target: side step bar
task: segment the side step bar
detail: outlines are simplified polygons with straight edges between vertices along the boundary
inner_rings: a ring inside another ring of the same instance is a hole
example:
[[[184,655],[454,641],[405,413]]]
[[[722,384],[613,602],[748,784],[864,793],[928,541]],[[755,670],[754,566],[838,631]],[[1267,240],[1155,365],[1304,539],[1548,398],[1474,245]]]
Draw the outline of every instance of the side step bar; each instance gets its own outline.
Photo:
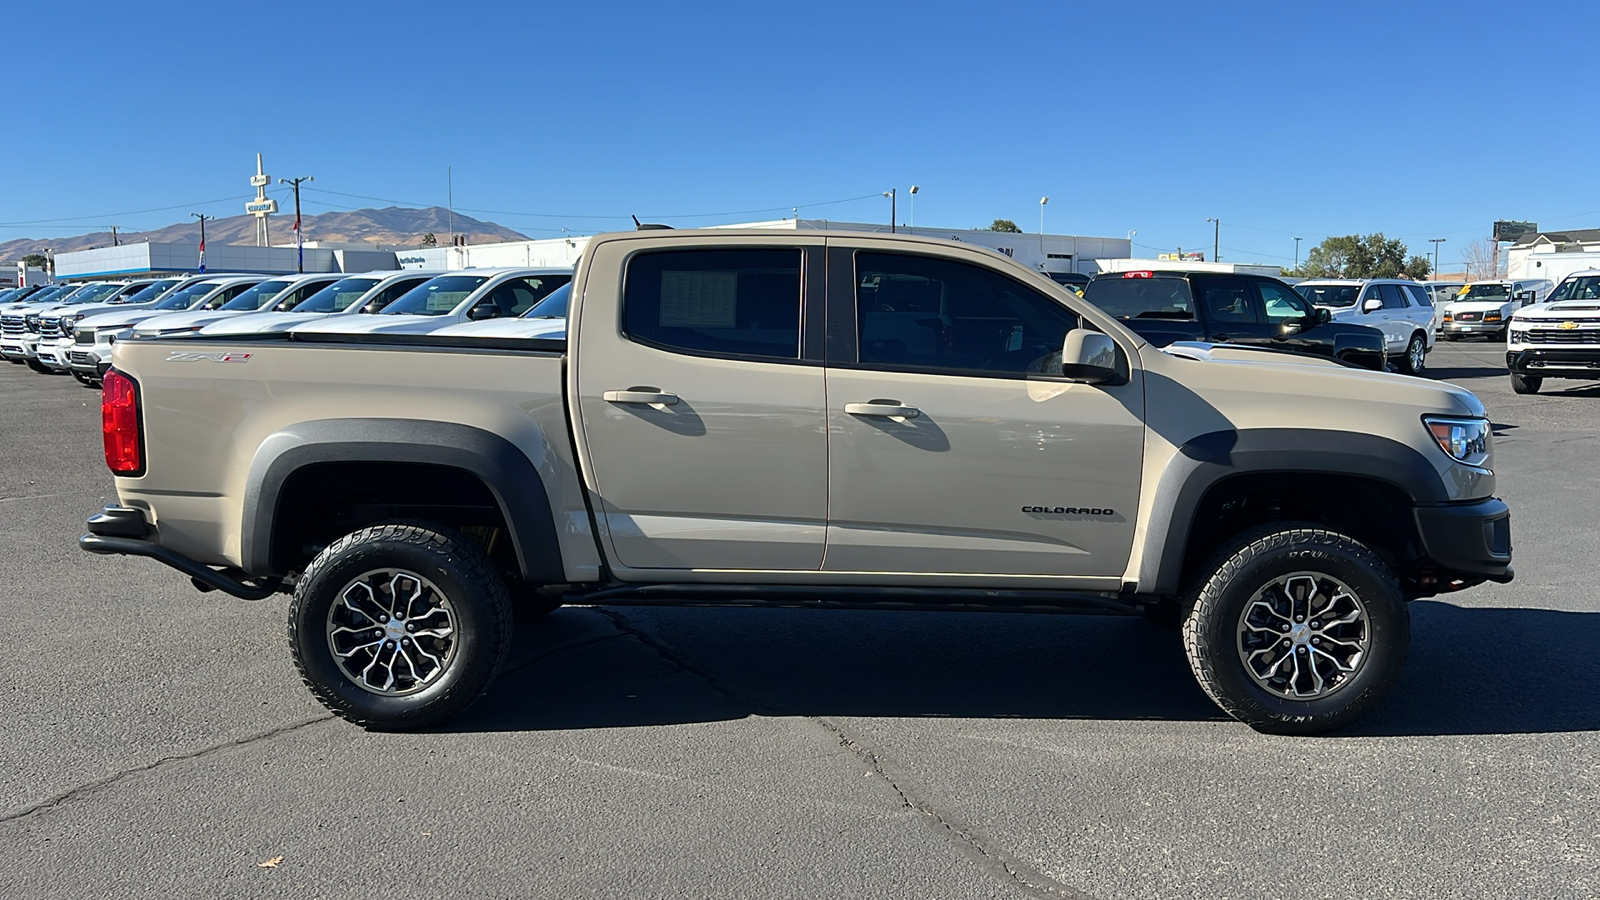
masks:
[[[226,571],[212,568],[146,539],[151,530],[142,510],[108,505],[101,513],[89,518],[87,524],[89,532],[79,538],[79,548],[91,553],[142,556],[156,560],[189,576],[197,589],[204,591],[219,590],[244,600],[262,600],[287,588],[280,579],[251,584]]]
[[[1148,604],[1125,595],[1049,590],[1005,590],[962,588],[892,587],[850,585],[830,586],[755,584],[673,584],[616,585],[590,590],[574,590],[562,595],[564,603],[621,606],[671,606],[946,611],[1141,615]]]

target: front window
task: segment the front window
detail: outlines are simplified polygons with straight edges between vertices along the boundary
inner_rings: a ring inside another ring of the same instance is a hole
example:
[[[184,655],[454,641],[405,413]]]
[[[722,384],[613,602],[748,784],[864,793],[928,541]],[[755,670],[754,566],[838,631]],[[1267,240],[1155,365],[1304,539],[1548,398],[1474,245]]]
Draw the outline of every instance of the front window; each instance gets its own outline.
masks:
[[[187,309],[207,294],[216,289],[217,285],[201,282],[197,282],[170,294],[154,307],[161,310],[182,310]]]
[[[1359,285],[1318,285],[1301,283],[1295,290],[1315,306],[1334,308],[1348,308],[1354,306],[1359,292]]]
[[[1261,294],[1265,313],[1269,322],[1276,324],[1297,319],[1304,319],[1310,315],[1311,311],[1305,299],[1284,285],[1267,281],[1256,282]]]
[[[558,288],[541,301],[528,310],[522,317],[532,319],[546,318],[551,319],[566,318],[568,314],[568,309],[571,285],[567,284]]]
[[[381,310],[380,315],[413,315],[436,316],[449,314],[471,293],[488,280],[488,276],[478,275],[447,275],[433,278],[414,288]]]
[[[379,279],[362,277],[349,277],[337,281],[294,303],[279,302],[274,305],[274,310],[281,312],[291,311],[310,313],[330,313],[342,311],[353,303],[378,283]]]
[[[1551,302],[1566,300],[1600,300],[1600,276],[1576,276],[1564,280],[1547,299]]]
[[[262,307],[268,301],[284,290],[292,283],[288,280],[270,280],[259,283],[241,292],[231,300],[224,304],[212,305],[216,302],[206,304],[210,308],[231,311],[252,311]]]
[[[1157,276],[1147,277],[1103,277],[1090,281],[1083,294],[1089,302],[1108,314],[1121,319],[1160,319],[1192,321],[1196,318],[1189,286],[1185,279]]]
[[[71,299],[72,304],[89,303],[113,294],[123,286],[115,284],[97,284],[88,286],[74,294]]]
[[[1463,288],[1456,299],[1460,301],[1481,301],[1506,302],[1511,299],[1511,286],[1503,283],[1483,283],[1468,285]]]

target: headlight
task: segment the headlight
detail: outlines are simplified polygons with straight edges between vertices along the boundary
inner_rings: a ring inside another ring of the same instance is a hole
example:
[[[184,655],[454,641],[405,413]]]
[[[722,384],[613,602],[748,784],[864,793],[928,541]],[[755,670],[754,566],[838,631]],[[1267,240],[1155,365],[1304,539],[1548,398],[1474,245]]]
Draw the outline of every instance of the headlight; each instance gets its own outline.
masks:
[[[25,325],[28,330],[34,333],[40,332],[40,319],[38,314],[25,316]]]
[[[1529,337],[1529,327],[1526,323],[1513,319],[1508,325],[1508,339],[1510,343],[1523,343],[1527,341]]]
[[[1436,417],[1424,417],[1424,423],[1442,450],[1453,459],[1468,465],[1481,466],[1488,460],[1491,426],[1486,419],[1471,419]]]
[[[1490,322],[1501,321],[1503,317],[1503,313],[1497,310],[1484,313],[1483,321]]]
[[[76,315],[63,315],[59,320],[59,325],[63,333],[69,336],[73,335],[75,323],[81,316]]]

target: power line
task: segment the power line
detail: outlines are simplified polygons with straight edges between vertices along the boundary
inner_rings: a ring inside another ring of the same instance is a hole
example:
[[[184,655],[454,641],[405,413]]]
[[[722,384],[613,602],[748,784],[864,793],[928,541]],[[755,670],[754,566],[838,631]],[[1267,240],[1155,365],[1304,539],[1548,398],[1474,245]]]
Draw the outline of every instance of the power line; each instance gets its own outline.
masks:
[[[207,206],[227,202],[237,202],[241,199],[235,196],[221,199],[156,208],[72,217],[10,222],[0,222],[0,227],[8,227],[73,222],[128,216],[167,211],[197,206]]]

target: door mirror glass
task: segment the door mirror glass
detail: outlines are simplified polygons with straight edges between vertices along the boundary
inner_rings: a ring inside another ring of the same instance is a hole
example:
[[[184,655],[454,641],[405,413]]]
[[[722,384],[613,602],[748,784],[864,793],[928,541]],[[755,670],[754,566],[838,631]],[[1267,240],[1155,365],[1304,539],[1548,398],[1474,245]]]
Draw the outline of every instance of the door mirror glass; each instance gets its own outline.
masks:
[[[1362,303],[1362,310],[1365,314],[1375,312],[1383,308],[1383,301],[1378,297],[1374,296],[1370,296]]]
[[[1103,383],[1119,379],[1120,374],[1117,365],[1117,354],[1115,344],[1108,335],[1082,328],[1073,328],[1066,333],[1062,353],[1062,375],[1072,380],[1085,383]]]
[[[1319,308],[1315,310],[1317,324],[1326,324],[1330,322],[1332,318],[1331,311],[1325,308]]]
[[[472,320],[483,320],[492,319],[500,317],[500,309],[498,305],[491,301],[484,301],[473,306],[468,313],[468,318]]]

